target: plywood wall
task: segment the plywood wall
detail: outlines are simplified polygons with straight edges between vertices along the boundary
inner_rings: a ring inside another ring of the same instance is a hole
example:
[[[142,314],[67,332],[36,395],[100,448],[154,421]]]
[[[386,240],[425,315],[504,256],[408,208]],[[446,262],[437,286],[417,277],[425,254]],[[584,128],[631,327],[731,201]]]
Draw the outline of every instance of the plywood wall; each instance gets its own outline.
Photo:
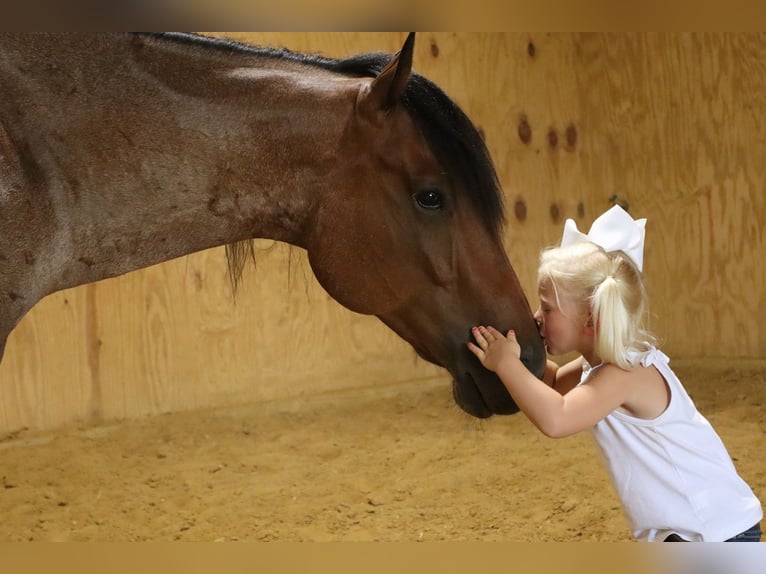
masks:
[[[645,267],[654,313],[653,324],[669,354],[680,357],[766,357],[766,231],[766,36],[737,34],[520,34],[419,33],[414,68],[436,82],[459,103],[484,133],[504,186],[508,210],[507,248],[532,301],[538,249],[557,242],[565,218],[573,217],[583,229],[618,196],[635,216],[649,218]],[[229,291],[222,248],[211,250],[118,278],[54,294],[39,304],[12,333],[0,371],[0,432],[91,422],[441,376],[442,371],[419,360],[407,346],[375,319],[350,313],[329,299],[315,282],[302,251],[266,241],[258,242],[258,268],[249,274],[235,304]],[[239,39],[338,56],[369,50],[397,51],[406,35],[394,33],[237,33]]]

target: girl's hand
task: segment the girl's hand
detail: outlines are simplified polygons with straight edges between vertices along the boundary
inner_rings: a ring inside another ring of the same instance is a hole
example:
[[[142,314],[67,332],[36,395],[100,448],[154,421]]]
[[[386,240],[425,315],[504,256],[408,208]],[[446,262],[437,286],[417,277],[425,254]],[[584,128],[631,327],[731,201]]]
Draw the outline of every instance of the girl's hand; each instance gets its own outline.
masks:
[[[480,361],[484,367],[497,373],[501,365],[519,362],[521,348],[517,341],[513,330],[508,331],[507,337],[493,327],[485,327],[481,326],[472,328],[472,333],[477,344],[471,342],[467,343],[469,349]]]

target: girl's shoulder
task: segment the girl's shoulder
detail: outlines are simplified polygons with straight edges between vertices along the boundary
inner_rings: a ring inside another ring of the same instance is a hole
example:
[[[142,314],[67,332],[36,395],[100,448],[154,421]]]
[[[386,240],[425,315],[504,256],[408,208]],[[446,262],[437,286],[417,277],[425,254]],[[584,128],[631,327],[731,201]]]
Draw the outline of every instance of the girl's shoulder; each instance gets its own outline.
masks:
[[[590,365],[586,359],[582,358],[582,382],[598,374],[599,377],[603,377],[618,378],[622,380],[630,380],[644,372],[648,368],[653,366],[658,368],[669,363],[669,358],[658,349],[649,343],[646,343],[627,352],[627,358],[631,368],[626,369],[614,363],[608,362],[603,362],[596,365]]]
[[[622,410],[628,414],[641,419],[653,419],[661,415],[670,404],[671,394],[664,375],[662,365],[668,362],[668,357],[656,348],[652,347],[636,354],[634,367],[628,370],[622,368],[616,365],[607,363],[602,366],[599,375],[614,382],[622,384],[626,387],[625,401],[622,405]]]
[[[630,380],[643,377],[648,372],[655,372],[669,363],[669,358],[657,348],[651,345],[647,344],[645,348],[628,351],[627,358],[631,368],[624,368],[614,363],[606,362],[600,364],[592,368],[592,372],[595,376],[597,370],[600,377],[607,376],[611,378],[615,377],[624,380]]]
[[[591,372],[591,378],[602,378],[616,379],[622,381],[628,381],[634,379],[645,369],[642,365],[638,365],[635,367],[630,369],[626,369],[614,363],[605,362],[593,368]]]

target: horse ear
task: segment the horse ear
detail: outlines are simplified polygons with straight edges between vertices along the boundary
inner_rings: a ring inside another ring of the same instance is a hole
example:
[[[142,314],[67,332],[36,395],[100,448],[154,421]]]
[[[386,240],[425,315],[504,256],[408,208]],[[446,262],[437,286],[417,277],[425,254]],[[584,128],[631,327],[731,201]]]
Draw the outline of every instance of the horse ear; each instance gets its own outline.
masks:
[[[410,32],[400,51],[395,54],[389,63],[371,83],[368,90],[363,96],[362,104],[364,108],[373,112],[388,112],[397,105],[411,74],[414,48],[415,32]]]

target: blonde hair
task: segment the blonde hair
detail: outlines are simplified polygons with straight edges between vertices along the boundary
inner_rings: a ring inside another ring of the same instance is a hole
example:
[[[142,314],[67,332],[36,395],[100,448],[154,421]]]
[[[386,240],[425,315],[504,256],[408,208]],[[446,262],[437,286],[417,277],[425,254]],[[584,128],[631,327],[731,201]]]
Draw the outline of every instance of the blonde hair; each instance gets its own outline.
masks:
[[[606,253],[604,249],[590,242],[584,241],[565,246],[546,249],[541,254],[538,275],[538,286],[551,285],[556,297],[557,306],[566,314],[567,310],[562,307],[562,297],[568,306],[575,305],[575,312],[584,319],[591,314],[595,332],[594,350],[602,361],[627,369],[635,367],[628,358],[631,353],[645,351],[648,344],[654,344],[654,338],[645,327],[648,304],[647,295],[640,272],[633,262],[621,251]]]

